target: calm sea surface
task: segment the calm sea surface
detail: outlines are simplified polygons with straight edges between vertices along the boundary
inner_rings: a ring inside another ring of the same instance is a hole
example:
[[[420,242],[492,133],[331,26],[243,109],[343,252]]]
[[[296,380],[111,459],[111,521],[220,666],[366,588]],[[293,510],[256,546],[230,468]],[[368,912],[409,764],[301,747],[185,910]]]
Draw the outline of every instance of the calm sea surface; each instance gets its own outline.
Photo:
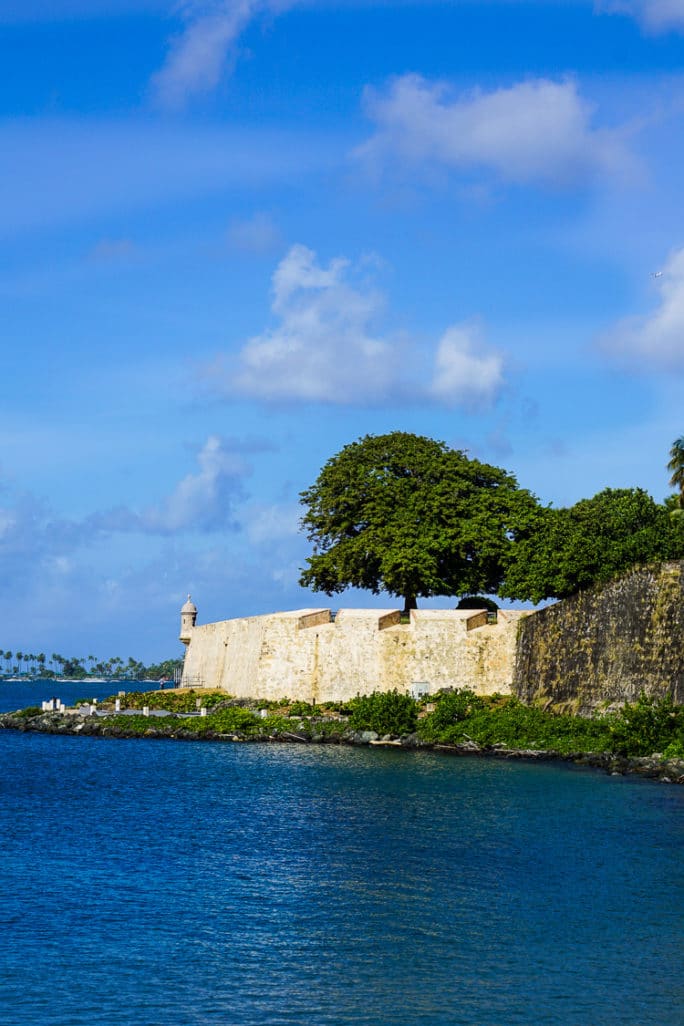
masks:
[[[281,1024],[431,1026],[538,1024],[549,1026],[683,1026],[684,788],[604,775],[571,767],[514,764],[381,749],[90,739],[0,732],[0,847],[4,884],[0,901],[0,1022],[5,1026],[205,1026],[277,1026]],[[0,684],[0,708],[14,708],[47,698],[111,692],[112,687]]]

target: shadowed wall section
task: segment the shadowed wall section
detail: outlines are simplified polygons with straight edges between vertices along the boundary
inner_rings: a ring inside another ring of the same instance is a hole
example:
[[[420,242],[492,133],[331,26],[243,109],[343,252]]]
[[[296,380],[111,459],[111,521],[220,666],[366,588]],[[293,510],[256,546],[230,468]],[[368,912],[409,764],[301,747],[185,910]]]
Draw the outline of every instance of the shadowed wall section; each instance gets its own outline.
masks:
[[[587,715],[599,707],[617,705],[637,698],[641,692],[658,697],[670,694],[677,703],[684,703],[684,562],[672,562],[638,570],[600,587],[592,588],[532,614],[520,623],[512,690],[525,702],[547,699],[552,706]]]

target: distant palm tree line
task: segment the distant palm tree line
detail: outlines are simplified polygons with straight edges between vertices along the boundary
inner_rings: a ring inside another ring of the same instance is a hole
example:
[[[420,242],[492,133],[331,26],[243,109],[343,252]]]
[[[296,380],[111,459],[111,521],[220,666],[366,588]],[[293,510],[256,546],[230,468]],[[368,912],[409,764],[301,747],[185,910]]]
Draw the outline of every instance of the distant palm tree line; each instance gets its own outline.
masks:
[[[4,675],[19,675],[39,677],[55,676],[76,678],[101,677],[108,679],[137,679],[173,676],[174,667],[182,665],[182,659],[170,659],[157,664],[147,665],[131,657],[126,661],[117,656],[100,662],[93,654],[85,657],[66,657],[54,652],[49,658],[43,652],[36,654],[0,649],[0,662],[4,662]]]

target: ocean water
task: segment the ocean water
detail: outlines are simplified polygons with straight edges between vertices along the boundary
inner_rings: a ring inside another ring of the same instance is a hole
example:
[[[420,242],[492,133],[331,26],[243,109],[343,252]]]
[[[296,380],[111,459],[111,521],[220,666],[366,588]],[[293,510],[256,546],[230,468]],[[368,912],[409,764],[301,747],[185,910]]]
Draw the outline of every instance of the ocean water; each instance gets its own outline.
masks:
[[[3,882],[0,898],[0,1022],[9,1026],[200,1026],[274,1026],[311,1023],[317,1026],[502,1026],[507,1023],[557,1026],[682,1026],[684,1002],[681,961],[684,944],[684,789],[560,765],[530,765],[382,749],[77,738],[0,732],[0,848]],[[23,686],[1,684],[2,707],[17,707],[8,689]],[[50,697],[54,685],[32,698]]]

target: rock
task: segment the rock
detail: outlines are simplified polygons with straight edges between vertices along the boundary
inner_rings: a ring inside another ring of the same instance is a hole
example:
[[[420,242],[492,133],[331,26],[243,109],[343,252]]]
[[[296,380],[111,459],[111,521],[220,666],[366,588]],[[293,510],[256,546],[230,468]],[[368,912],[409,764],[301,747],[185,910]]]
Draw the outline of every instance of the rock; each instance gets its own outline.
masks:
[[[471,752],[481,752],[480,744],[470,739],[465,741],[464,741],[457,746],[459,751]],[[497,745],[493,747],[497,750],[507,751],[506,746]]]
[[[412,733],[407,735],[403,735],[400,739],[401,747],[410,748],[416,748],[424,746],[417,733]]]

